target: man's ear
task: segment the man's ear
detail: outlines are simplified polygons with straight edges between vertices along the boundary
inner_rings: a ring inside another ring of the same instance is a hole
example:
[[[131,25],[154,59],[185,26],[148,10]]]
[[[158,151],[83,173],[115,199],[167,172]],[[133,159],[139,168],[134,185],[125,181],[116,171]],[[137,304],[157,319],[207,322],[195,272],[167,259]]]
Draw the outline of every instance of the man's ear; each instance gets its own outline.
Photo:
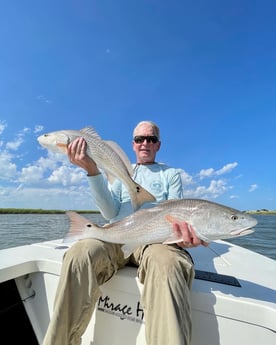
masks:
[[[161,146],[161,141],[158,142],[157,150],[155,151],[159,151]]]

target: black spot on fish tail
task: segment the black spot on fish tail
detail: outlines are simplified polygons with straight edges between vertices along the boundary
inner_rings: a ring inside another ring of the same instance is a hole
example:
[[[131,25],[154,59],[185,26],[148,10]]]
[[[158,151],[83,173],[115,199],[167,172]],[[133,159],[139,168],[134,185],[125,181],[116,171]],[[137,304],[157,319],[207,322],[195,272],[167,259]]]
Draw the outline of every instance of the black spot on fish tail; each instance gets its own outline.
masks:
[[[138,194],[140,191],[140,187],[138,186],[136,186],[136,190]]]

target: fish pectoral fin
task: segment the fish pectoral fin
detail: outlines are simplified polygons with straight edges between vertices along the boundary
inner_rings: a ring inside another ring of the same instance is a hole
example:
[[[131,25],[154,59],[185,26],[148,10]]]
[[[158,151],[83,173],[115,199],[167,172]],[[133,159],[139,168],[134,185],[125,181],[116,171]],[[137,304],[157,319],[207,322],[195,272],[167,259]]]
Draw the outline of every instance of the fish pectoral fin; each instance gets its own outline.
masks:
[[[162,243],[165,244],[171,244],[176,243],[183,242],[183,239],[181,235],[179,234],[173,233]]]
[[[124,257],[125,259],[129,257],[137,247],[138,245],[135,243],[130,243],[126,244],[123,244],[121,248],[124,254]]]
[[[68,149],[68,145],[66,144],[61,143],[57,143],[56,146],[58,147],[59,151],[61,151],[67,154]]]
[[[172,216],[173,215],[168,214],[165,216],[165,220],[170,223],[172,224],[177,223],[178,223],[177,219]]]
[[[162,243],[166,244],[170,244],[174,243],[183,242],[182,232],[178,232],[180,233],[172,231],[171,235]],[[165,217],[166,221],[167,221],[171,224],[178,223],[179,225],[180,221],[176,219],[176,218],[169,214],[168,213]]]

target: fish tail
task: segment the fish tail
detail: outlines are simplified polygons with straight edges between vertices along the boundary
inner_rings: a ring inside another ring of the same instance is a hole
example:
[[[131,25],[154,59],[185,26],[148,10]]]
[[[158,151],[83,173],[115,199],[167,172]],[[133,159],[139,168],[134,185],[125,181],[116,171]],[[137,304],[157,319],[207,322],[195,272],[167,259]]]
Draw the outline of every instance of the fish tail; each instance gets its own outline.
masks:
[[[90,229],[97,228],[101,228],[95,224],[94,224],[87,219],[87,218],[83,217],[77,213],[72,211],[65,212],[69,218],[70,223],[70,227],[68,232],[64,239],[63,238],[63,242],[68,242],[81,239],[85,237],[85,233],[87,229],[92,230]]]
[[[156,201],[156,198],[139,184],[135,182],[135,192],[134,190],[131,197],[132,201],[132,205],[135,212],[140,206],[146,202],[152,202]]]

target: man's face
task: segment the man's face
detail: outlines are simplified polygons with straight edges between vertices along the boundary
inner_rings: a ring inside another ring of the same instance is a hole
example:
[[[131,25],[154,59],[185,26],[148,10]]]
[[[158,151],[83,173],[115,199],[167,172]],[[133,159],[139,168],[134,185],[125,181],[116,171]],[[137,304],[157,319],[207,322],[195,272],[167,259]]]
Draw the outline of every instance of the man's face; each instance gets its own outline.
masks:
[[[143,124],[136,129],[135,133],[134,133],[137,140],[132,142],[134,152],[136,153],[137,161],[137,163],[141,163],[143,164],[148,163],[152,163],[155,161],[155,157],[157,152],[160,148],[161,142],[156,138],[156,134],[153,129],[151,125],[147,124]],[[147,138],[142,138],[145,137]]]

